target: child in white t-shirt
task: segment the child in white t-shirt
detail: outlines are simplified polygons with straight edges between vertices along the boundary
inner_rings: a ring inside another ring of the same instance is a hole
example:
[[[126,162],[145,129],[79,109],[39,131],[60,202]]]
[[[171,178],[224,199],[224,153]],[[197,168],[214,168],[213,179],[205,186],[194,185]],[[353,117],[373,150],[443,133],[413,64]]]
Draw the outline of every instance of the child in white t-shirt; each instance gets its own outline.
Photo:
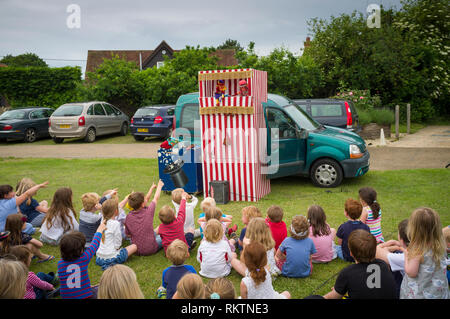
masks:
[[[236,258],[236,254],[232,252],[230,246],[226,240],[223,240],[223,227],[221,222],[216,219],[211,219],[206,224],[204,228],[204,237],[198,249],[197,255],[197,259],[200,263],[200,275],[209,278],[217,278],[229,275],[231,268],[231,259]]]
[[[198,199],[193,195],[189,195],[188,199],[190,202],[186,201],[186,211],[184,227],[184,232],[186,233],[194,231],[194,238],[200,237],[200,229],[195,229],[194,216],[194,209],[198,203]],[[172,198],[172,202],[175,208],[176,215],[177,217],[178,213],[181,201],[181,196],[185,190],[181,188],[176,188],[171,192]]]

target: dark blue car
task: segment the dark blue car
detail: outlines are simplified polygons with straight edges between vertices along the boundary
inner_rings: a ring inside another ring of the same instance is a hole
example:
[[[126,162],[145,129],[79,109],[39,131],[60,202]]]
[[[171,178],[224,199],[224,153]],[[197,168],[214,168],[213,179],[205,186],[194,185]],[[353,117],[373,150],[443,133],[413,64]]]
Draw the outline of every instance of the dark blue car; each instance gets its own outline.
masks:
[[[144,140],[145,137],[159,137],[166,139],[171,136],[173,128],[174,110],[176,105],[156,105],[152,106],[145,106],[138,109],[132,118],[130,127],[131,133],[136,140],[139,141]]]
[[[25,108],[19,108],[6,111],[0,115],[0,141],[4,142],[10,139],[19,139],[30,143],[35,141],[39,138],[46,137],[50,137],[48,130],[50,116],[54,110],[49,108],[37,107],[29,107]]]

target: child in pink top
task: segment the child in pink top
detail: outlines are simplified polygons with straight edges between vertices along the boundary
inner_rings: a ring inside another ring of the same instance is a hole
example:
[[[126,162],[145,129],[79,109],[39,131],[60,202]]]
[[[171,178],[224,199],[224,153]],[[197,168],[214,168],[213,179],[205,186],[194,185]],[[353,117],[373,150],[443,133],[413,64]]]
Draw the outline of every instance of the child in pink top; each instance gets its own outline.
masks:
[[[336,230],[330,227],[326,221],[326,216],[324,211],[321,206],[317,205],[313,205],[308,208],[307,215],[310,225],[309,237],[313,240],[317,252],[312,255],[312,262],[321,263],[326,263],[336,258],[336,255],[334,247],[334,239],[336,234]]]
[[[283,215],[283,211],[281,207],[273,205],[267,210],[267,216],[265,220],[271,231],[272,236],[275,242],[275,250],[276,252],[283,241],[287,236],[287,229],[286,225],[284,221],[282,221]]]
[[[24,295],[24,299],[46,299],[47,293],[54,290],[54,286],[45,280],[54,281],[54,275],[41,273],[37,275],[33,272],[29,270],[26,285],[26,290]],[[23,245],[18,245],[10,248],[10,253],[13,255],[20,261],[24,263],[27,268],[29,268],[33,254],[29,248]]]

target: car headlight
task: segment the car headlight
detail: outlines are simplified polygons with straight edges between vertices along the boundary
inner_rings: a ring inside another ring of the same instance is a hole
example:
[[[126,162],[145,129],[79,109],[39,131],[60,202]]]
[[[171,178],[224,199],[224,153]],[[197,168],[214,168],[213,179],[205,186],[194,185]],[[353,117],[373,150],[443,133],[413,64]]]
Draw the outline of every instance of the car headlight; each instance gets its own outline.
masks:
[[[357,145],[352,144],[352,145],[349,146],[349,150],[350,158],[360,158],[364,155],[363,154],[360,149]]]

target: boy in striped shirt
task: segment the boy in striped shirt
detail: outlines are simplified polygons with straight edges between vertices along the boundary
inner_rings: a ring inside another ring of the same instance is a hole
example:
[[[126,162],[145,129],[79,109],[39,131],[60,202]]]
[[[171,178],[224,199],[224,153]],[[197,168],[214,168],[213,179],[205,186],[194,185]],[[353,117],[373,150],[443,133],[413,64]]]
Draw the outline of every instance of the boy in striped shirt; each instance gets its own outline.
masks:
[[[181,196],[181,200],[179,210],[177,216],[174,211],[170,206],[166,205],[162,207],[158,214],[162,224],[160,224],[156,231],[161,237],[164,250],[166,252],[168,246],[176,239],[178,239],[187,244],[187,245],[191,250],[197,242],[193,241],[194,235],[194,229],[190,228],[185,234],[184,230],[184,226],[186,213],[186,199],[190,196],[184,191]]]
[[[83,233],[76,231],[69,232],[63,236],[60,242],[61,259],[57,266],[60,283],[60,294],[62,299],[79,299],[96,298],[97,294],[97,286],[91,287],[90,279],[88,273],[88,266],[93,256],[95,256],[96,252],[99,247],[103,232],[106,227],[104,223],[100,223],[90,245],[85,249],[86,238]]]

